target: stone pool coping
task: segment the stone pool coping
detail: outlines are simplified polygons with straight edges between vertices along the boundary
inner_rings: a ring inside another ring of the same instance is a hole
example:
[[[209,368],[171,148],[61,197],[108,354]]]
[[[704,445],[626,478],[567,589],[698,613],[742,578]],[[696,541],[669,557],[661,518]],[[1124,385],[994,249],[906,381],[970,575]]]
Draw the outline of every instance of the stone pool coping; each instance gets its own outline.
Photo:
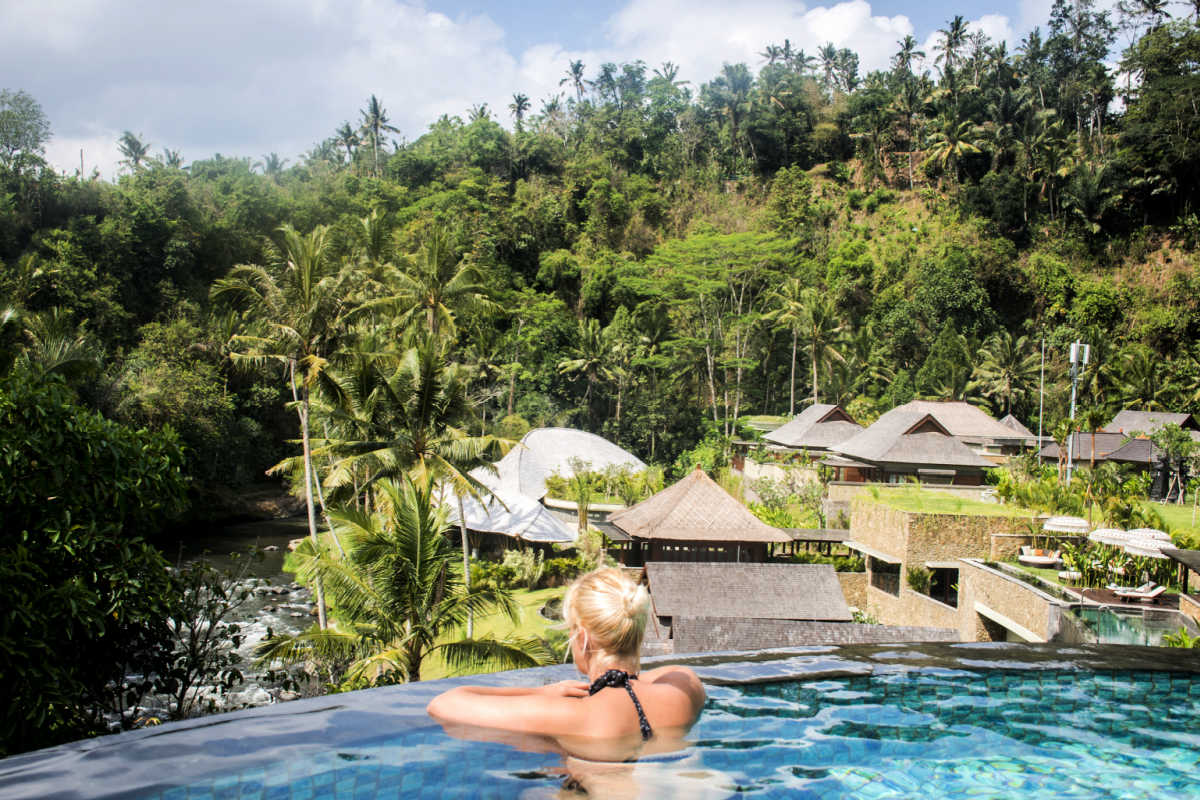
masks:
[[[578,676],[570,664],[384,687],[288,702],[197,718],[119,734],[73,742],[0,760],[0,796],[7,798],[99,798],[151,794],[217,774],[228,774],[276,760],[291,759],[393,737],[402,730],[436,726],[423,710],[433,696],[456,685],[537,686]],[[982,670],[1043,669],[1188,672],[1200,674],[1200,660],[1192,650],[1132,646],[987,643],[921,644],[827,646],[646,658],[644,665],[687,664],[709,685],[737,685],[788,680],[813,680],[916,669]]]

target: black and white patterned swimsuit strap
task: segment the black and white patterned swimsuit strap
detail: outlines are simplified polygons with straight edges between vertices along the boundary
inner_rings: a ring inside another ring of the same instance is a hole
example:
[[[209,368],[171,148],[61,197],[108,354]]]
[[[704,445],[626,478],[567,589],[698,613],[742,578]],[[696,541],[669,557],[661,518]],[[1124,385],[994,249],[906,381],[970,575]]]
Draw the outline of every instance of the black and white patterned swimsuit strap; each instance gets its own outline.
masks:
[[[640,702],[634,692],[631,681],[636,679],[637,675],[631,675],[623,670],[607,670],[590,685],[589,696],[594,694],[607,687],[624,688],[633,702],[638,716],[642,739],[647,740],[651,739],[652,731]]]

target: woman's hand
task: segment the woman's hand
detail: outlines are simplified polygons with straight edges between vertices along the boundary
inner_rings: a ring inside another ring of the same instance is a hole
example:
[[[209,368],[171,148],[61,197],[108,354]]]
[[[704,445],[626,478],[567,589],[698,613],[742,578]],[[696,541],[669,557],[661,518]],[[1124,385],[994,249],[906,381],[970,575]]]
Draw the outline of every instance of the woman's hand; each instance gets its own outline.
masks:
[[[588,696],[589,685],[587,682],[576,680],[566,680],[542,686],[538,691],[545,695],[555,697],[567,697],[580,698]]]

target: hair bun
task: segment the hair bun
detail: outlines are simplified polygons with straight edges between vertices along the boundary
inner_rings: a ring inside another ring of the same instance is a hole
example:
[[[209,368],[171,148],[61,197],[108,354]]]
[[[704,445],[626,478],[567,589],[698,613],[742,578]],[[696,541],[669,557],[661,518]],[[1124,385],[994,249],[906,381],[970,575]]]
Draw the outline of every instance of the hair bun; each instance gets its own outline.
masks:
[[[633,585],[630,590],[625,593],[624,602],[624,609],[627,616],[633,618],[640,616],[647,612],[649,601],[649,594],[644,584],[639,582]]]

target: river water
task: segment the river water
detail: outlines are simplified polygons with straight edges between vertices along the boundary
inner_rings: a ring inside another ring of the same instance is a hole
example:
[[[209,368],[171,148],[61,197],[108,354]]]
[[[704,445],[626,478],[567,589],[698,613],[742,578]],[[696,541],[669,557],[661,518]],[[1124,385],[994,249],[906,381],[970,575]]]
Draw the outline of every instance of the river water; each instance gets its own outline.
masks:
[[[309,590],[295,583],[292,575],[282,570],[290,541],[308,535],[306,518],[300,518],[251,522],[215,528],[210,533],[190,536],[174,549],[163,547],[168,559],[189,562],[202,558],[217,568],[240,576],[238,582],[252,592],[245,602],[231,613],[229,621],[240,625],[243,641],[237,652],[242,662],[239,668],[246,680],[227,695],[219,695],[212,686],[202,689],[201,694],[214,700],[220,711],[267,704],[293,696],[276,685],[259,681],[260,671],[253,666],[253,649],[270,633],[298,634],[314,622],[313,599]],[[252,559],[246,555],[256,547],[261,552]]]

